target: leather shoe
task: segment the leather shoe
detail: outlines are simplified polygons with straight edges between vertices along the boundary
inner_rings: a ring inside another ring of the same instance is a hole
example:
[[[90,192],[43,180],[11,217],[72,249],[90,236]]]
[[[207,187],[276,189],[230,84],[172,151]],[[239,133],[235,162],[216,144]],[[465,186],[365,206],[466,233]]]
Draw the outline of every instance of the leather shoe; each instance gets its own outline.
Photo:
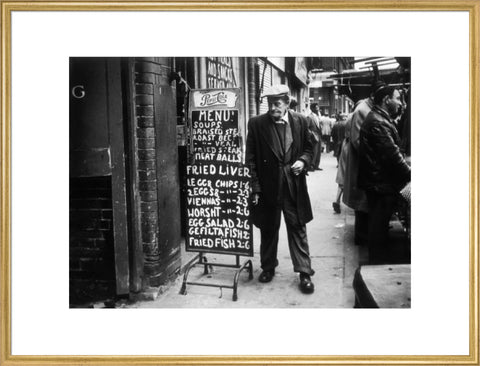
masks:
[[[314,285],[309,275],[304,273],[301,273],[300,276],[300,289],[302,293],[306,294],[310,294],[314,292]]]
[[[272,279],[275,273],[275,271],[273,270],[269,271],[262,271],[262,272],[258,278],[259,282],[266,283],[270,282]]]

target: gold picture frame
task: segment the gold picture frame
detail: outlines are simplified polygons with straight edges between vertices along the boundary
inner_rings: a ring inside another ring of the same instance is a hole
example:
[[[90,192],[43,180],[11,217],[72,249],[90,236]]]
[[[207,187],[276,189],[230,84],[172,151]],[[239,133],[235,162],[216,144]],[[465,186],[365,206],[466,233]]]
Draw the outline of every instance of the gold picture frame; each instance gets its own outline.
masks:
[[[142,2],[114,1],[99,2],[95,1],[41,1],[30,2],[1,0],[2,14],[2,39],[1,58],[2,62],[1,109],[1,256],[0,269],[1,273],[0,346],[0,365],[170,365],[308,365],[323,364],[327,365],[402,364],[412,364],[435,365],[439,364],[478,365],[480,361],[479,354],[479,218],[478,214],[479,194],[479,127],[480,113],[479,109],[480,31],[479,27],[480,9],[480,2],[476,0],[442,1],[435,2],[426,0],[384,1],[344,1],[340,0],[318,1],[225,1],[221,0],[212,2],[196,1],[146,1]],[[22,356],[12,355],[11,332],[12,295],[11,271],[11,111],[12,81],[11,77],[12,33],[11,13],[15,11],[128,11],[130,10],[141,11],[204,11],[208,10],[227,11],[239,10],[266,11],[289,10],[314,11],[463,11],[469,13],[470,87],[469,91],[470,109],[469,141],[470,145],[469,178],[469,318],[469,354],[462,356],[396,355],[309,356],[303,355],[277,356],[118,356],[79,356],[75,355],[61,356]]]

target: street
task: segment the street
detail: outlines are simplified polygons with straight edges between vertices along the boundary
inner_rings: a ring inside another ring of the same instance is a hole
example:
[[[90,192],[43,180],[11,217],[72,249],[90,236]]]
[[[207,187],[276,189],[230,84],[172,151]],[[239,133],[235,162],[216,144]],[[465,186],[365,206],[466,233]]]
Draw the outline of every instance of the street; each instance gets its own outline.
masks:
[[[337,163],[332,153],[324,154],[321,159],[321,171],[310,172],[308,178],[308,187],[314,215],[314,219],[307,226],[312,266],[316,273],[312,278],[315,285],[315,293],[308,295],[300,293],[298,274],[294,273],[290,258],[285,227],[282,219],[278,251],[279,266],[272,281],[265,284],[258,282],[258,276],[261,272],[259,253],[260,237],[258,228],[254,228],[253,280],[248,280],[248,271],[241,272],[238,284],[238,301],[232,301],[232,289],[189,285],[185,295],[180,294],[183,278],[183,274],[160,289],[152,289],[150,299],[141,298],[129,305],[123,306],[139,308],[317,308],[352,308],[354,304],[354,293],[352,287],[353,276],[360,259],[366,259],[366,249],[357,247],[353,243],[353,211],[342,205],[342,214],[335,214],[332,207],[338,187],[335,181]],[[235,269],[214,267],[210,274],[204,275],[202,266],[196,266],[190,272],[188,281],[232,285]],[[207,252],[206,256],[209,262],[235,264],[235,256],[211,254]],[[241,256],[240,264],[249,259]]]

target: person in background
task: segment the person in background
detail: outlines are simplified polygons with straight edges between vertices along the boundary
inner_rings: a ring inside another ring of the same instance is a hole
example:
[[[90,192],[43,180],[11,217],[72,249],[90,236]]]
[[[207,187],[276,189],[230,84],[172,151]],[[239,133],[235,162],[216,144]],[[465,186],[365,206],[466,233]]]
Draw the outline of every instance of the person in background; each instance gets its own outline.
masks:
[[[310,106],[311,113],[307,116],[309,121],[309,128],[311,132],[310,136],[311,136],[313,147],[313,157],[311,166],[309,167],[309,171],[322,170],[320,167],[321,155],[322,142],[321,140],[322,136],[322,132],[320,122],[318,104],[312,103]]]
[[[271,281],[275,274],[275,269],[278,264],[277,253],[281,213],[283,213],[287,231],[289,249],[294,271],[299,273],[300,280],[299,287],[303,293],[310,294],[314,292],[314,285],[310,277],[315,273],[312,269],[306,228],[306,224],[314,218],[307,188],[306,175],[312,160],[313,149],[308,124],[308,119],[304,116],[289,110],[289,88],[285,85],[276,85],[267,90],[264,95],[268,99],[269,111],[263,115],[252,117],[249,121],[246,148],[246,163],[250,170],[252,193],[251,217],[254,225],[260,228],[261,239],[260,248],[260,257],[262,272],[259,277],[259,282],[266,283]]]
[[[337,123],[338,119],[336,114],[332,114],[330,117],[330,135],[328,139],[328,150],[329,152],[333,151],[333,139],[331,134],[332,132],[332,130],[335,124]]]
[[[376,85],[372,84],[372,92],[369,98],[358,101],[350,118],[347,122],[345,128],[347,145],[342,153],[347,149],[348,151],[345,155],[345,163],[343,197],[343,203],[347,206],[354,210],[355,215],[354,228],[354,241],[355,245],[366,245],[367,241],[368,225],[368,206],[365,192],[357,186],[358,168],[358,157],[360,130],[362,124],[366,117],[373,107],[373,91]]]
[[[343,188],[345,172],[345,168],[347,164],[348,156],[348,148],[349,136],[346,131],[345,127],[350,121],[352,114],[349,114],[347,118],[344,114],[338,123],[334,127],[332,130],[332,136],[334,135],[335,128],[339,123],[343,124],[343,138],[341,139],[340,150],[337,157],[338,164],[337,169],[337,176],[335,177],[335,181],[338,186],[337,190],[337,194],[334,202],[332,202],[333,211],[338,214],[342,212],[340,205],[340,201],[342,197],[343,193]],[[338,136],[342,136],[341,131]],[[337,131],[335,134],[337,135]]]
[[[296,99],[293,97],[291,97],[290,100],[289,108],[293,111],[296,112],[297,110],[298,103]]]
[[[345,115],[340,115],[332,128],[331,135],[332,139],[333,151],[334,156],[337,160],[337,167],[338,165],[339,159],[342,148],[343,141],[345,137],[345,133],[346,117]]]
[[[332,122],[329,116],[327,115],[323,115],[321,116],[320,117],[320,122],[322,133],[322,138],[323,148],[325,149],[325,153],[329,153],[330,151],[330,144],[331,132]]]
[[[401,149],[402,153],[406,156],[408,162],[411,155],[411,122],[410,124],[411,118],[410,96],[411,92],[410,89],[405,92],[405,101],[406,107],[399,121],[398,128],[397,128],[402,141],[401,145]]]
[[[400,150],[401,140],[392,118],[397,115],[402,107],[402,101],[399,91],[393,87],[385,85],[375,91],[373,109],[367,116],[360,129],[359,162],[358,186],[365,190],[368,204],[368,236],[369,264],[383,264],[388,262],[388,241],[389,223],[395,208],[400,190],[411,180],[411,170]]]

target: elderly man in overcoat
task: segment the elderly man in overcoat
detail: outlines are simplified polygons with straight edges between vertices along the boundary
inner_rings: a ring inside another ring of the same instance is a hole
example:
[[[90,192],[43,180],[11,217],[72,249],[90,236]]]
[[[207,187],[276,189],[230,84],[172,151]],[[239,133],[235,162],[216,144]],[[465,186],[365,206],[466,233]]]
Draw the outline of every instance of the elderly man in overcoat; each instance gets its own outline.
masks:
[[[289,249],[294,271],[300,273],[300,290],[304,293],[312,293],[315,288],[310,276],[314,274],[311,264],[306,226],[313,218],[309,195],[307,190],[306,175],[312,160],[313,147],[309,134],[308,121],[306,117],[288,109],[289,103],[289,89],[285,84],[272,87],[264,93],[269,105],[269,111],[262,115],[251,118],[248,123],[248,129],[246,153],[246,162],[250,168],[252,183],[252,221],[261,231],[260,251],[262,272],[259,277],[259,281],[265,283],[271,281],[275,274],[275,269],[278,264],[277,253],[281,213],[283,213],[287,231]]]

